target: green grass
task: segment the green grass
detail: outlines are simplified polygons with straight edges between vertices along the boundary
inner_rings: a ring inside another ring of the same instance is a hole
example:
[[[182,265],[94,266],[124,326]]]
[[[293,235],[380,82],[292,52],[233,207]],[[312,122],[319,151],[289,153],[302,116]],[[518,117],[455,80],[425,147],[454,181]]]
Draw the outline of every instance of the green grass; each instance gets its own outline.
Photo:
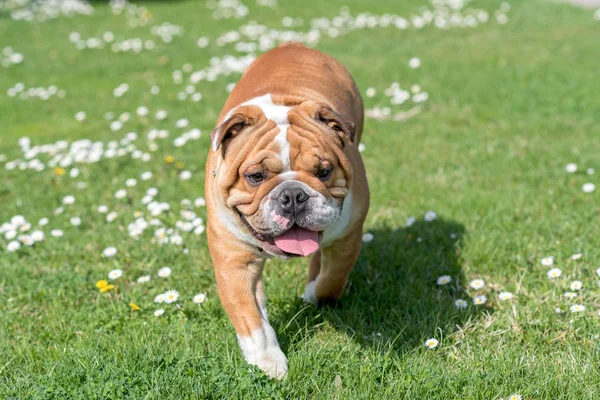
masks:
[[[0,13],[0,49],[9,45],[26,56],[23,64],[0,69],[0,151],[9,161],[22,156],[16,141],[26,135],[36,144],[84,138],[107,142],[134,130],[141,135],[135,143],[145,151],[145,135],[152,126],[171,131],[148,163],[126,157],[80,166],[80,178],[56,177],[51,168],[39,172],[0,169],[0,224],[21,213],[34,225],[42,216],[50,219],[44,243],[7,253],[7,241],[0,235],[0,394],[6,398],[149,398],[276,398],[499,399],[518,392],[526,399],[595,399],[600,395],[599,330],[600,291],[595,269],[600,266],[600,206],[598,191],[587,195],[580,189],[585,182],[600,184],[600,87],[597,59],[600,24],[589,11],[545,1],[514,1],[507,25],[491,22],[472,29],[372,29],[321,40],[317,48],[340,59],[353,74],[361,91],[372,86],[380,93],[395,80],[405,88],[417,82],[431,95],[420,114],[404,122],[367,120],[362,140],[373,200],[366,226],[375,239],[365,244],[339,308],[305,306],[300,299],[307,273],[306,260],[267,262],[265,280],[270,318],[291,365],[287,379],[274,382],[243,361],[230,323],[219,303],[205,237],[183,234],[188,255],[175,246],[157,246],[150,229],[136,242],[125,230],[135,211],[146,211],[140,200],[149,186],[160,188],[158,200],[170,202],[172,210],[160,217],[171,227],[179,217],[180,199],[203,196],[203,166],[208,147],[208,135],[227,96],[224,86],[240,78],[237,74],[196,85],[205,97],[200,103],[177,100],[170,73],[189,61],[196,70],[208,65],[210,57],[233,53],[231,46],[217,47],[214,38],[252,19],[278,29],[283,16],[334,17],[344,4],[353,12],[392,13],[408,16],[418,11],[425,1],[388,2],[360,0],[302,3],[280,0],[278,9],[259,7],[249,0],[250,17],[214,21],[201,1],[143,2],[152,12],[152,25],[167,21],[185,27],[185,34],[140,55],[111,53],[108,49],[79,51],[68,41],[69,32],[79,31],[85,39],[111,29],[119,39],[134,37],[150,38],[149,27],[127,28],[125,16],[113,16],[104,3],[95,3],[96,14],[36,23],[13,21]],[[104,113],[134,112],[139,105],[170,112],[167,121],[131,119],[120,132],[110,132]],[[67,92],[66,99],[22,100],[4,94],[18,81],[30,86],[56,85]],[[171,143],[180,133],[173,123],[184,116],[203,131],[202,139],[179,149]],[[154,318],[154,296],[171,288],[180,291],[180,309],[167,305],[165,316]],[[125,271],[111,294],[100,294],[93,284],[116,267]],[[488,304],[457,311],[453,299],[468,298],[485,293]],[[169,154],[195,174],[189,182],[177,179],[177,168],[162,161]],[[563,275],[550,281],[540,259],[552,254]],[[130,177],[138,178],[138,186],[129,189],[129,200],[114,200],[113,193]],[[119,212],[119,218],[110,225],[95,210],[102,203]],[[573,279],[581,280],[585,288],[570,302],[562,296]],[[59,216],[52,215],[64,196],[71,194],[78,199]],[[116,99],[111,91],[124,81],[131,85],[128,94]],[[157,269],[168,264],[174,271],[169,279],[156,278]],[[366,107],[388,105],[385,97],[365,98]],[[491,12],[499,8],[498,0],[472,3]],[[468,287],[469,280],[483,278],[487,286],[479,292]],[[111,245],[120,249],[115,258],[102,258],[102,250]],[[450,286],[436,286],[436,277],[447,274],[454,278]],[[423,213],[434,209],[440,217],[435,222],[423,222]],[[422,58],[422,67],[412,70],[406,64],[413,55]],[[190,300],[196,293],[207,292],[208,300],[200,306]],[[207,49],[197,49],[196,39],[204,35],[212,40]],[[424,340],[433,337],[441,341],[436,350],[425,349]],[[515,293],[515,299],[501,302],[496,295],[503,290]],[[149,284],[132,285],[138,275],[152,274]],[[563,167],[570,162],[578,163],[579,172],[568,175]],[[569,313],[570,304],[583,303],[586,312]],[[51,238],[49,229],[65,229],[64,238]],[[140,172],[153,171],[152,181],[139,182]],[[84,220],[80,227],[71,226],[68,218],[78,215]],[[88,112],[83,124],[74,120],[76,111]],[[148,92],[154,82],[163,88],[157,97]],[[417,224],[405,229],[404,220],[417,215]],[[141,306],[139,313],[129,310],[131,300]],[[584,253],[579,261],[570,260],[571,253]],[[587,177],[585,168],[595,168],[599,173]],[[87,189],[76,188],[79,181],[87,182]]]

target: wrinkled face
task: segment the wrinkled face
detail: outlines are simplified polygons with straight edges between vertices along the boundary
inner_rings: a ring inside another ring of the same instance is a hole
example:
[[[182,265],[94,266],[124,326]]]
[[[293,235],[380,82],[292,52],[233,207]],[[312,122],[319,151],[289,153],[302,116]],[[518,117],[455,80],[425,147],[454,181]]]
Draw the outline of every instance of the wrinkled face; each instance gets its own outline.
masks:
[[[225,120],[211,135],[213,150],[219,152],[219,159],[215,174],[221,199],[226,206],[234,211],[238,220],[234,222],[246,241],[261,248],[269,254],[284,257],[308,255],[317,250],[323,231],[340,217],[343,200],[348,194],[352,177],[352,170],[343,150],[345,146],[351,145],[353,130],[352,124],[340,120],[339,116],[324,105],[306,101],[292,107],[275,105],[269,94],[246,103],[231,110]]]

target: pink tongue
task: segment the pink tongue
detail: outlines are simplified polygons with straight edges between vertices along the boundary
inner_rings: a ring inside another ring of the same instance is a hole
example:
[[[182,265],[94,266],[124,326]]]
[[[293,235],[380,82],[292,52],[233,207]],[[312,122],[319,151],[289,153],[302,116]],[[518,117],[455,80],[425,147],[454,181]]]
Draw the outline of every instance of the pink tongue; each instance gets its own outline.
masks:
[[[294,227],[282,235],[275,238],[275,243],[278,248],[288,253],[297,254],[304,256],[311,254],[318,250],[319,246],[318,239],[318,233],[298,227]]]

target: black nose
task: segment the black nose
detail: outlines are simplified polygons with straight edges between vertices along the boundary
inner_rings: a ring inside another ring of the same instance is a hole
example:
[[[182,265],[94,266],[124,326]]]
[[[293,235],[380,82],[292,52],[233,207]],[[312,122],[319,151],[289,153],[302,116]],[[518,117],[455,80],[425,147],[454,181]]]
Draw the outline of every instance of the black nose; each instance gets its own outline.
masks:
[[[279,194],[278,198],[278,202],[284,212],[293,214],[297,214],[301,212],[305,207],[306,203],[309,198],[308,194],[301,188],[293,187],[295,188],[291,188],[285,189]]]

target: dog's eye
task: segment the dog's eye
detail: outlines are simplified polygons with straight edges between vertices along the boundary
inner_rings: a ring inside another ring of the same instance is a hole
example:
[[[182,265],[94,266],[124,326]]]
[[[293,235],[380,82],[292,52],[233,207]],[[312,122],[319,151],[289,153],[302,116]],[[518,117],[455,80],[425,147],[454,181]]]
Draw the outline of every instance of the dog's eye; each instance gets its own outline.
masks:
[[[335,131],[342,132],[343,130],[341,126],[335,122],[334,121],[330,121],[328,124],[328,125],[331,129]]]
[[[264,176],[263,174],[259,172],[260,173],[256,173],[249,175],[246,176],[247,180],[248,180],[253,184],[257,184],[263,181],[265,177]]]
[[[331,174],[332,170],[332,169],[327,167],[325,168],[321,168],[318,170],[316,175],[319,179],[324,180],[328,179]]]

